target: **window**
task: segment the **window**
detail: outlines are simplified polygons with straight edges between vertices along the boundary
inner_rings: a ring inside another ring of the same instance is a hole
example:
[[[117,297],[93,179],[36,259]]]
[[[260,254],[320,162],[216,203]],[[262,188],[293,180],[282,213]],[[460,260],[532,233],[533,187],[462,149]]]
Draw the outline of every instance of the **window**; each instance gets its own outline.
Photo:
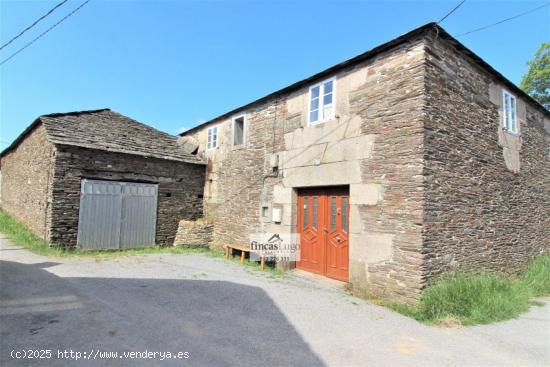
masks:
[[[269,207],[267,206],[263,206],[262,209],[262,217],[264,218],[268,218],[269,214]]]
[[[331,197],[331,231],[335,231],[337,223],[336,224],[337,218],[337,198],[335,197]]]
[[[218,147],[218,126],[214,126],[207,129],[207,149],[213,149]]]
[[[348,197],[342,197],[342,230],[346,232],[348,232]]]
[[[318,197],[313,197],[312,218],[312,227],[313,229],[317,229],[317,224],[318,218],[317,220],[318,214]]]
[[[503,123],[503,128],[507,131],[514,134],[518,132],[517,126],[516,99],[513,95],[503,90],[503,116],[504,114]]]
[[[308,197],[304,197],[304,201],[303,220],[303,229],[307,229],[308,225],[308,217],[309,219],[308,210]]]
[[[310,88],[309,115],[309,121],[310,125],[318,124],[334,117],[334,85],[335,79],[333,78],[318,84]]]
[[[237,147],[244,146],[245,140],[245,116],[243,115],[233,119],[233,147]]]

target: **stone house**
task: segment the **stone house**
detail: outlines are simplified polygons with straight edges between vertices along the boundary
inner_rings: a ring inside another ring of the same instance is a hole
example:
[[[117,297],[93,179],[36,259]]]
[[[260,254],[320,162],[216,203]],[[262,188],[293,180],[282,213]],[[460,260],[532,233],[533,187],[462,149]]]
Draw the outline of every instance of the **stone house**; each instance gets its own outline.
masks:
[[[88,111],[51,114],[38,117],[0,156],[0,165],[2,173],[1,190],[1,207],[26,225],[35,233],[49,243],[65,247],[94,248],[120,248],[173,243],[180,219],[196,219],[202,215],[202,200],[205,172],[205,163],[178,144],[177,138],[107,109]]]
[[[228,242],[248,243],[251,233],[299,233],[301,240],[301,259],[289,266],[348,282],[355,292],[401,302],[414,302],[428,279],[456,267],[511,271],[517,270],[533,256],[550,249],[550,112],[535,101],[436,24],[430,23],[358,56],[197,126],[182,134],[197,139],[200,153],[208,160],[204,199],[204,216],[214,224],[212,246],[219,247]]]

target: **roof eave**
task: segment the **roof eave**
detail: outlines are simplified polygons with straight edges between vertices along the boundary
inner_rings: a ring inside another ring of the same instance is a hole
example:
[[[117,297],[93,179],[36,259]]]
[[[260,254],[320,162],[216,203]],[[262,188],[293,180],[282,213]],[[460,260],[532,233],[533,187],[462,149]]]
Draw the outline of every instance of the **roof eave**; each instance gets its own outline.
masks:
[[[236,108],[196,126],[189,129],[179,134],[181,136],[187,135],[196,131],[202,128],[250,108],[285,94],[293,92],[305,86],[312,84],[341,70],[355,65],[394,47],[412,40],[416,37],[423,35],[432,30],[437,30],[440,37],[444,37],[462,52],[469,57],[479,66],[485,70],[495,78],[504,84],[523,98],[530,102],[544,114],[550,118],[550,111],[505,77],[480,57],[470,50],[436,23],[432,22],[424,25],[383,44],[361,54],[306,78],[242,106]]]
[[[25,128],[22,133],[17,136],[16,139],[14,139],[10,145],[1,152],[0,153],[0,157],[3,157],[8,153],[13,150],[18,146],[21,141],[25,139],[27,135],[31,133],[38,125],[42,123],[41,119],[40,118],[41,116],[37,117],[32,123]]]

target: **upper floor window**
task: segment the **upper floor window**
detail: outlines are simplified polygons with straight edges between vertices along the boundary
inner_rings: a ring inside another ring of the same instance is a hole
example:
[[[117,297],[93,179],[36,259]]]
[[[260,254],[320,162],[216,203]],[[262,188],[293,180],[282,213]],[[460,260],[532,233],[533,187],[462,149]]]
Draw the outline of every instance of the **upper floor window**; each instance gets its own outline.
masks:
[[[241,147],[245,145],[245,117],[246,116],[243,115],[233,118],[233,147],[238,148],[236,147]]]
[[[213,149],[217,147],[218,147],[218,126],[214,126],[207,129],[207,149]]]
[[[323,122],[334,117],[334,87],[335,79],[332,78],[311,87],[309,95],[310,96],[309,105],[309,124],[312,125]]]
[[[503,105],[504,109],[503,127],[509,132],[515,134],[518,132],[517,123],[517,116],[516,109],[517,111],[516,102],[516,98],[508,92],[503,91]]]

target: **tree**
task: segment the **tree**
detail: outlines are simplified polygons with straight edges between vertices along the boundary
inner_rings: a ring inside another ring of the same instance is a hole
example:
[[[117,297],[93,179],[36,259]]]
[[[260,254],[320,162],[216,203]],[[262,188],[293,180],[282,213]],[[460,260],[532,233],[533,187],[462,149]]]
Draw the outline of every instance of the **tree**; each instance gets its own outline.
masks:
[[[534,59],[528,62],[529,68],[528,72],[523,78],[519,87],[540,103],[547,109],[550,110],[550,42],[544,42],[535,53]]]

